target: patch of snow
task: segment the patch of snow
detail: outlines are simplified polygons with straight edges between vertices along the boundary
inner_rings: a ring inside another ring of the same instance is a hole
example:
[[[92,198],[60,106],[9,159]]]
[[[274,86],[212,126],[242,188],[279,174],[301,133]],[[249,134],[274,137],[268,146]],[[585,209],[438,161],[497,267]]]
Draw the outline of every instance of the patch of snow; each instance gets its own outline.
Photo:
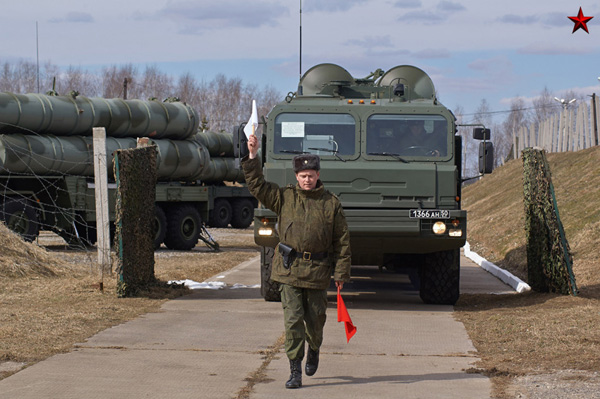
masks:
[[[187,288],[192,289],[212,289],[214,290],[223,289],[226,287],[226,283],[222,282],[208,281],[210,282],[198,282],[188,279],[183,280],[172,280],[167,283],[170,284],[184,284]]]
[[[251,286],[241,284],[237,283],[234,284],[234,285],[230,287],[230,289],[234,289],[251,288],[260,288],[260,284],[251,285]]]
[[[227,288],[227,285],[225,282],[212,281],[202,282],[198,282],[188,279],[183,280],[174,280],[168,281],[168,284],[181,284],[185,285],[188,289],[211,289],[215,290]],[[236,283],[229,287],[228,288],[231,289],[256,288],[260,288],[260,284],[252,285],[250,286],[238,283]]]

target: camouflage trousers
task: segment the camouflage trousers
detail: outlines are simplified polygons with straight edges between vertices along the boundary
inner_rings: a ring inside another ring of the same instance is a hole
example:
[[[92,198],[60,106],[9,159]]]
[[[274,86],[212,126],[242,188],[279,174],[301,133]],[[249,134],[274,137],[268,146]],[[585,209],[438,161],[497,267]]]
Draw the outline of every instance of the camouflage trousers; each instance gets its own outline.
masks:
[[[286,337],[285,342],[285,348],[288,358],[292,360],[303,359],[305,351],[305,342],[307,342],[313,350],[318,350],[322,344],[323,338],[323,330],[326,319],[327,297],[327,290],[323,289],[311,289],[295,287],[285,284],[280,284],[281,295],[281,299],[284,315],[284,321]]]

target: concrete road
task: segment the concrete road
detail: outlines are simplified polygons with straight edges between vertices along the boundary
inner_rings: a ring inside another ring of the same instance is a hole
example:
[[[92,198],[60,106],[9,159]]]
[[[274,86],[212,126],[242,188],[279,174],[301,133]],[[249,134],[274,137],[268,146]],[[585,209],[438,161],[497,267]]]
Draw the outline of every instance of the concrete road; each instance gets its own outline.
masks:
[[[284,397],[343,398],[490,398],[490,381],[484,376],[464,372],[478,360],[477,354],[462,325],[453,318],[453,307],[423,305],[406,275],[381,272],[376,268],[353,268],[353,282],[344,287],[343,296],[358,333],[347,344],[343,324],[336,321],[335,293],[332,289],[319,371],[312,377],[304,376],[302,389],[286,391],[284,384],[289,374],[289,364],[281,346],[283,328],[281,304],[264,301],[255,285],[259,283],[259,262],[256,258],[213,280],[227,282],[227,288],[220,290],[198,290],[189,296],[167,302],[159,313],[152,313],[99,333],[69,353],[55,356],[34,365],[0,382],[0,398],[239,398],[280,398]],[[461,258],[461,292],[511,292],[510,288],[465,258]]]

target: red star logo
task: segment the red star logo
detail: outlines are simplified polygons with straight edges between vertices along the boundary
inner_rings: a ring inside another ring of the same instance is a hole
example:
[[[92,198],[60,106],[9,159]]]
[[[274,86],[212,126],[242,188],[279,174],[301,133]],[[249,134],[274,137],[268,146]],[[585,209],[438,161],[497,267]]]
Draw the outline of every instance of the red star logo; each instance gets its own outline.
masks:
[[[586,23],[591,20],[594,16],[585,17],[583,14],[582,9],[580,6],[579,12],[577,16],[569,16],[568,18],[575,23],[572,34],[580,28],[584,29],[589,35],[589,32]]]

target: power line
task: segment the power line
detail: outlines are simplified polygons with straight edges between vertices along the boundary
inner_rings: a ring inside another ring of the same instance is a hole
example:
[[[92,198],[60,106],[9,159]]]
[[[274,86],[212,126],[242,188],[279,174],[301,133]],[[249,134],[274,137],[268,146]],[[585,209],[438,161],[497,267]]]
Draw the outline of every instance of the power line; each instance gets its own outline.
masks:
[[[542,108],[543,109],[551,108],[549,109],[556,109],[561,108],[561,106],[552,104],[545,104],[547,105],[536,106],[521,108],[507,110],[491,111],[480,112],[470,113],[463,113],[458,115],[465,116],[488,115],[517,112],[518,111],[525,111],[538,109]]]

